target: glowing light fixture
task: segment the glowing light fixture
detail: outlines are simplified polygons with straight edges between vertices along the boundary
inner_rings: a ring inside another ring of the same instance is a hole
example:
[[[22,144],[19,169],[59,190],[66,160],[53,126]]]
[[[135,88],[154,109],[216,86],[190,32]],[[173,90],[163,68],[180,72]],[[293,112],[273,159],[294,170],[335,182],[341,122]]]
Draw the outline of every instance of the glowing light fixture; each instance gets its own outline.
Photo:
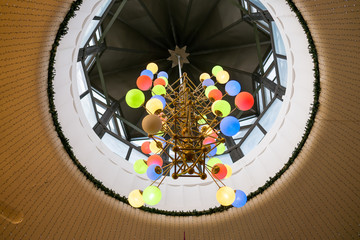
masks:
[[[250,109],[253,105],[253,98],[250,93],[240,92],[242,86],[235,80],[229,81],[230,75],[220,66],[215,66],[212,70],[213,77],[206,73],[200,74],[200,84],[196,85],[188,78],[186,72],[171,84],[168,84],[168,74],[162,70],[158,73],[158,66],[154,63],[149,63],[144,71],[142,71],[137,81],[138,89],[132,89],[126,95],[126,103],[133,108],[143,106],[148,114],[142,121],[142,128],[152,140],[144,143],[141,148],[145,154],[154,153],[145,161],[141,159],[135,162],[134,169],[137,173],[142,174],[146,173],[152,184],[143,191],[137,190],[132,191],[129,196],[129,203],[135,207],[140,207],[144,204],[155,205],[161,201],[162,194],[159,188],[165,177],[170,176],[170,170],[172,170],[171,178],[176,179],[183,177],[198,177],[204,181],[209,175],[219,188],[216,194],[216,198],[221,205],[228,206],[232,204],[237,207],[242,206],[246,203],[243,191],[233,189],[225,185],[221,180],[231,177],[232,171],[230,166],[222,163],[220,159],[212,156],[225,153],[225,139],[221,136],[233,136],[239,132],[240,126],[238,119],[230,115],[236,108],[232,110],[229,102],[223,99],[224,95],[235,96],[234,105],[241,110]],[[144,104],[145,96],[142,92],[150,89],[153,84],[151,91],[153,96]],[[218,88],[215,84],[225,84],[225,94]],[[170,161],[163,161],[164,155]],[[216,77],[217,83],[211,78]],[[152,82],[155,76],[154,85]],[[156,182],[158,186],[153,186]]]

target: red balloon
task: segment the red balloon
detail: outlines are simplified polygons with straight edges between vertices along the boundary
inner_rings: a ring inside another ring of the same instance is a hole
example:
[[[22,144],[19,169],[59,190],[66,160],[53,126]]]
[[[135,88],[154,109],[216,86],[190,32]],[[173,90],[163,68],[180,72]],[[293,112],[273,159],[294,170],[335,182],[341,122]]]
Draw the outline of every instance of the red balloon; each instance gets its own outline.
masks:
[[[161,166],[163,165],[163,161],[161,157],[159,156],[161,155],[158,155],[154,154],[156,155],[152,155],[148,158],[147,163],[148,167],[149,166],[153,164],[157,164],[157,165]]]
[[[214,138],[218,138],[218,134],[215,132],[213,132],[209,135],[212,136]]]
[[[149,145],[150,147],[150,141],[147,141],[145,142],[141,145],[141,151],[145,154],[150,154],[151,152]]]
[[[221,100],[223,95],[222,96],[222,92],[221,91],[217,89],[214,89],[210,91],[208,95],[208,98],[212,101]]]
[[[154,82],[154,86],[159,85],[166,86],[166,83],[164,79],[162,78],[157,78]]]
[[[208,137],[203,140],[203,145],[215,143],[216,140],[215,139],[211,137]]]
[[[214,178],[219,179],[220,179],[220,180],[225,178],[227,174],[227,169],[225,165],[220,163],[218,163],[213,166],[211,171]]]
[[[136,82],[137,86],[140,90],[145,91],[149,90],[152,86],[152,80],[149,76],[145,75],[143,75],[138,77]]]
[[[235,98],[235,104],[239,110],[246,111],[250,109],[251,109],[254,104],[254,100],[253,95],[247,92],[240,92]]]

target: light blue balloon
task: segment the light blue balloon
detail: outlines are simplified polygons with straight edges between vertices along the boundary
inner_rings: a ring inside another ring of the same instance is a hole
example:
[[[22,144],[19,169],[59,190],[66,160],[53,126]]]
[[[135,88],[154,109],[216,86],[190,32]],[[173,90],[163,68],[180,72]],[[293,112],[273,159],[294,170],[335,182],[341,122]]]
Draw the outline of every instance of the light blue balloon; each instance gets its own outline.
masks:
[[[168,79],[168,74],[164,71],[160,71],[157,75],[158,79],[160,77],[164,77]]]
[[[240,124],[237,118],[236,118],[232,116],[228,116],[224,118],[223,118],[220,123],[220,129],[223,134],[230,137],[235,135],[239,132],[240,128]]]
[[[225,91],[226,91],[228,95],[233,96],[235,96],[240,93],[241,89],[241,87],[240,83],[235,80],[230,80],[230,81],[226,83],[225,87]]]
[[[141,76],[145,75],[148,76],[153,80],[154,74],[149,70],[146,69],[142,71],[140,75]]]
[[[166,105],[166,101],[164,97],[160,95],[155,95],[152,97],[150,98],[155,98],[160,100],[163,104],[164,109]]]
[[[211,79],[205,79],[202,83],[203,88],[204,86],[208,87],[209,86],[214,85],[214,81]]]
[[[243,191],[239,190],[236,190],[235,193],[235,201],[231,204],[235,207],[238,208],[242,207],[246,204],[247,200],[247,196],[246,195]]]
[[[162,168],[157,164],[153,164],[149,166],[146,172],[149,179],[153,181],[157,180],[158,179],[159,179],[162,174]],[[160,167],[161,169],[161,173],[159,174],[155,172],[155,169],[156,167]]]

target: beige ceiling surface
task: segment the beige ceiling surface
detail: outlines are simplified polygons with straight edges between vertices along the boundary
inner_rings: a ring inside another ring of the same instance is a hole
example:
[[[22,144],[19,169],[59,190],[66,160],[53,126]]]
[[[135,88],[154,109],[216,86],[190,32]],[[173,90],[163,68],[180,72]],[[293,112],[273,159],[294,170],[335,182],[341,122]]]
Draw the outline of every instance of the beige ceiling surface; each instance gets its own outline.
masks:
[[[360,67],[360,7],[358,1],[298,0],[294,1],[308,23],[318,51],[320,66],[322,92],[320,98],[321,105],[311,134],[294,165],[268,190],[248,203],[245,207],[209,216],[193,217],[168,217],[146,213],[129,207],[105,195],[86,180],[72,163],[56,135],[48,109],[47,94],[47,72],[49,52],[58,27],[69,8],[71,1],[35,0],[30,2],[0,0],[0,67],[1,71],[0,140],[0,213],[8,218],[0,218],[0,239],[184,239],[184,231],[187,239],[250,239],[309,238],[346,239],[358,237],[360,218],[360,132],[359,85]],[[10,223],[19,221],[23,217],[22,223],[17,224]]]

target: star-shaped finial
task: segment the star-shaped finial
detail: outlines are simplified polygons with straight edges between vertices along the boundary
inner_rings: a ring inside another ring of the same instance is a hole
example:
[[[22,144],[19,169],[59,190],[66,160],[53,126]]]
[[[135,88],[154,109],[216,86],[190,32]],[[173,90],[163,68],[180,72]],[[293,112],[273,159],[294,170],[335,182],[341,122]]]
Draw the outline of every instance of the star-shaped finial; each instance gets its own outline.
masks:
[[[186,52],[186,46],[182,47],[184,48],[180,48],[177,46],[176,45],[175,50],[168,50],[170,54],[170,57],[166,60],[172,61],[172,68],[178,65],[178,57],[180,57],[180,67],[182,68],[184,63],[189,63],[188,59],[186,58],[191,54],[187,53]]]

